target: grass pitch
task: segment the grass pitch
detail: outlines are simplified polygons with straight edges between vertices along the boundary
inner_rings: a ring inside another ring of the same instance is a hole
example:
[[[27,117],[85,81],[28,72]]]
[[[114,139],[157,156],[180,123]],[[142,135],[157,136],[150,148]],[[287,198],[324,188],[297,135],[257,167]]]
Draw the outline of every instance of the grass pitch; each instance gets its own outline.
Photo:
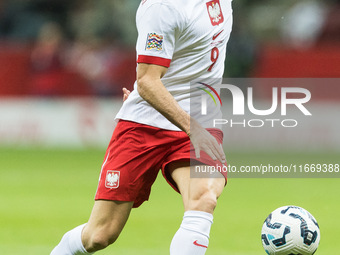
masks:
[[[4,148],[0,150],[0,254],[13,255],[32,255],[49,254],[65,232],[74,227],[87,221],[91,210],[104,151],[95,149],[77,150],[8,149]],[[292,204],[303,207],[312,213],[319,222],[321,233],[321,241],[317,255],[339,254],[340,223],[339,218],[340,204],[339,189],[340,179],[278,179],[234,179],[230,180],[218,203],[215,214],[207,255],[223,255],[227,254],[240,255],[261,255],[265,254],[261,244],[260,233],[263,221],[271,211],[281,206]],[[145,255],[168,255],[169,244],[181,221],[183,214],[183,208],[180,196],[173,191],[160,175],[153,188],[150,201],[145,203],[138,209],[133,210],[125,229],[117,242],[106,250],[96,254]],[[329,153],[302,154],[288,153],[245,153],[229,152],[227,157],[233,165],[250,164],[264,159],[275,164],[288,163],[340,163],[340,155]]]

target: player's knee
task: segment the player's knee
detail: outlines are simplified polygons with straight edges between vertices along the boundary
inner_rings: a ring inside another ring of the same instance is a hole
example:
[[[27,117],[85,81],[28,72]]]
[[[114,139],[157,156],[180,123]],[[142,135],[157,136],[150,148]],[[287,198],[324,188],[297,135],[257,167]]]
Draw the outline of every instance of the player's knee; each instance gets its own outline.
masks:
[[[203,188],[198,192],[189,198],[189,210],[194,210],[203,211],[211,213],[213,212],[217,204],[217,197],[216,193],[212,190],[208,188]]]

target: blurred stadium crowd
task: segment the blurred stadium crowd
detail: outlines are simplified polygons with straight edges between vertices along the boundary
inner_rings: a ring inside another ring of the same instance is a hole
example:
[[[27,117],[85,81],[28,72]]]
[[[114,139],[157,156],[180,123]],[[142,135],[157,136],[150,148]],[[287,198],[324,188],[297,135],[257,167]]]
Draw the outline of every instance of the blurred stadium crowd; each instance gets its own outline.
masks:
[[[134,16],[140,0],[0,0],[0,96],[20,96],[24,95],[41,96],[78,96],[85,95],[108,96],[121,95],[121,87],[131,88],[135,78],[135,52],[134,47],[137,35]],[[281,1],[259,0],[234,0],[234,28],[228,48],[228,54],[226,66],[226,76],[231,77],[340,77],[340,0],[289,0]]]

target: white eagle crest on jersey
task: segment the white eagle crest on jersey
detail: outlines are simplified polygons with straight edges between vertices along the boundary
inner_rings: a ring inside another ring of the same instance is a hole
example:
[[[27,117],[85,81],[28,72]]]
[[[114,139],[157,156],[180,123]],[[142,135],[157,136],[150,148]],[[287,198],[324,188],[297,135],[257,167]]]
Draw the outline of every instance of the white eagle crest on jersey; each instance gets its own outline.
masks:
[[[118,171],[109,170],[108,172],[107,170],[106,181],[105,186],[108,188],[118,188],[119,186],[120,172]]]
[[[208,12],[211,20],[212,25],[215,26],[223,22],[224,20],[223,14],[221,8],[219,0],[214,0],[207,3]]]
[[[221,18],[221,10],[219,4],[211,4],[213,5],[209,6],[209,13],[211,17],[212,17],[214,22],[218,22]]]

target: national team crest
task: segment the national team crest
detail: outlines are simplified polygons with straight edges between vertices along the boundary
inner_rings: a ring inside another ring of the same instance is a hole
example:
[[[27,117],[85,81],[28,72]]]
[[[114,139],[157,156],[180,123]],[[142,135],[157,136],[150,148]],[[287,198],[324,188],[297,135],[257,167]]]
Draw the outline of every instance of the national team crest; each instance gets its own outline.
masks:
[[[160,35],[156,33],[149,33],[147,37],[146,48],[146,50],[155,50],[159,51],[163,50],[163,35]]]
[[[108,170],[107,173],[105,183],[105,187],[107,188],[114,189],[119,187],[120,173],[120,171]]]
[[[208,11],[209,16],[212,24],[214,26],[218,25],[224,21],[224,19],[222,11],[219,0],[214,0],[206,3]]]

